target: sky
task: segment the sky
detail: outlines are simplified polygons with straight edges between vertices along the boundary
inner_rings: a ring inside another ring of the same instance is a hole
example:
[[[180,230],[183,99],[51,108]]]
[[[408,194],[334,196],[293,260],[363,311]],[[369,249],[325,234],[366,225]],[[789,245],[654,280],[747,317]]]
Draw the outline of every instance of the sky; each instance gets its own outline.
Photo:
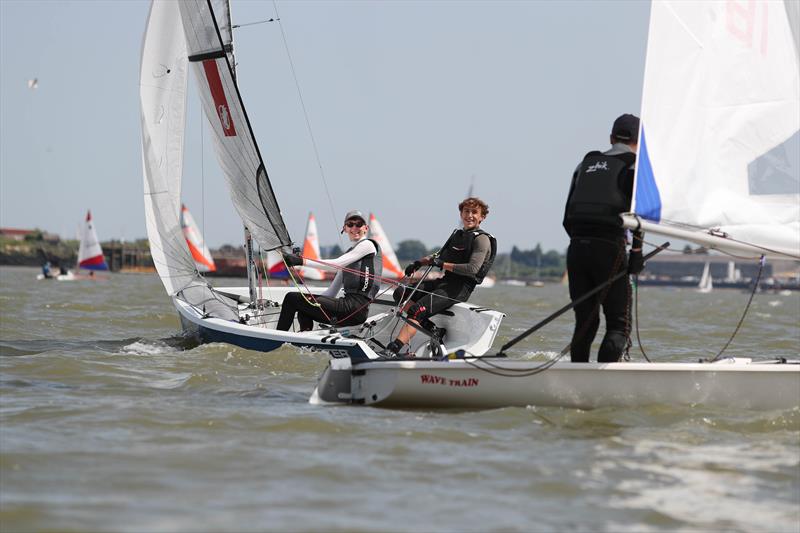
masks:
[[[607,148],[612,121],[623,112],[639,115],[650,4],[643,0],[601,1],[278,1],[232,1],[232,15],[238,25],[279,17],[280,22],[244,26],[234,31],[240,90],[291,237],[301,243],[309,211],[317,217],[321,245],[343,244],[339,235],[343,214],[352,208],[375,213],[392,243],[415,238],[430,246],[441,244],[458,224],[458,205],[470,188],[491,207],[483,228],[496,236],[501,253],[514,247],[565,250],[569,241],[560,223],[573,169],[588,151]],[[0,227],[39,228],[71,239],[90,208],[100,240],[145,238],[138,89],[141,44],[150,2],[137,0],[90,1],[0,0]],[[229,199],[191,80],[188,112],[183,198],[212,248],[242,242],[242,225]],[[39,88],[30,89],[27,81],[36,78]]]

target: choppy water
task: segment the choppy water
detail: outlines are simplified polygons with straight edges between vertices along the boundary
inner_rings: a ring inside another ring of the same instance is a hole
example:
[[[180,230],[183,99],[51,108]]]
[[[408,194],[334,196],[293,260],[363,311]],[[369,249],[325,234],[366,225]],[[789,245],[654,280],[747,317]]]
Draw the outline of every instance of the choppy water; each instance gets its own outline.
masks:
[[[36,282],[34,269],[0,267],[0,531],[113,531],[400,530],[443,531],[798,531],[800,527],[800,412],[743,412],[663,407],[585,411],[565,409],[513,408],[475,412],[396,411],[350,406],[320,407],[306,403],[327,356],[285,348],[265,355],[222,344],[188,347],[178,336],[178,320],[156,276],[114,275],[106,282]],[[640,290],[641,337],[651,359],[684,359],[713,356],[733,330],[748,296],[740,292],[717,291],[710,294],[652,288]],[[796,356],[800,350],[800,295],[758,294],[745,325],[727,354]],[[508,312],[496,347],[568,301],[565,287],[521,288],[499,287],[477,291],[472,300]],[[572,316],[566,315],[512,350],[513,358],[560,350],[568,341]]]

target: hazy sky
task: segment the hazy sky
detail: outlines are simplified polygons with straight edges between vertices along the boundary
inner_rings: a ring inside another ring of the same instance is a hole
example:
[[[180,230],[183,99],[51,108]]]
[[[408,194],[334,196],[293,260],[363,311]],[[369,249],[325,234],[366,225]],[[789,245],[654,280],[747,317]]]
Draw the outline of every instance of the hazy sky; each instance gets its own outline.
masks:
[[[474,175],[474,192],[491,206],[484,228],[498,237],[500,251],[536,246],[564,250],[569,242],[560,224],[572,170],[587,151],[607,148],[611,124],[620,113],[639,113],[649,11],[647,1],[527,1],[511,2],[451,1],[277,2],[278,9],[335,209],[334,221],[277,22],[245,27],[235,32],[240,89],[289,231],[295,241],[302,241],[308,211],[316,213],[322,245],[337,243],[342,214],[353,207],[377,215],[393,244],[413,237],[432,247],[445,239],[458,222],[457,204],[465,196]],[[72,238],[87,209],[91,208],[100,240],[144,238],[138,84],[141,41],[149,6],[148,1],[0,1],[0,226],[39,228]],[[211,246],[241,243],[241,223],[230,202],[191,81],[183,197]],[[232,1],[234,22],[246,23],[275,17],[273,1]],[[38,78],[38,89],[28,89],[28,79]]]

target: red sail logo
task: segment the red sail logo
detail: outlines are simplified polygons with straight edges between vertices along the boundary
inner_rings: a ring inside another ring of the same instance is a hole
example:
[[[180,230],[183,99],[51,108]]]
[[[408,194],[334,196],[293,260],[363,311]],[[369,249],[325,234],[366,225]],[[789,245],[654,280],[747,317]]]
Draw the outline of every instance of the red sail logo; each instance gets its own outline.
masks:
[[[223,87],[217,66],[216,61],[212,59],[203,61],[203,66],[218,116],[225,136],[236,136],[235,128]]]

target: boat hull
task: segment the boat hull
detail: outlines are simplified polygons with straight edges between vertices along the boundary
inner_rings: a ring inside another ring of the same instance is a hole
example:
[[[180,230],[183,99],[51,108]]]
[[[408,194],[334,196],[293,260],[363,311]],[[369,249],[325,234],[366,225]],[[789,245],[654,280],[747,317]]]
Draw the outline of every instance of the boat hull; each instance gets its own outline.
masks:
[[[240,302],[239,316],[247,317],[247,323],[206,316],[203,311],[174,296],[172,301],[178,312],[185,335],[194,338],[199,342],[224,342],[247,349],[265,352],[273,351],[286,343],[301,347],[327,351],[333,358],[348,358],[356,361],[373,360],[380,358],[376,351],[390,342],[398,320],[392,312],[385,312],[370,316],[365,325],[319,329],[307,332],[283,331],[275,329],[280,305],[285,295],[294,290],[288,287],[270,288],[268,297],[272,305],[260,311],[261,316],[257,318],[247,316],[253,311],[247,307],[248,296],[248,287],[214,289],[218,293],[234,302]],[[437,325],[447,330],[441,347],[442,353],[453,353],[464,350],[481,355],[490,349],[505,314],[485,308],[460,303],[452,307],[447,313],[433,318]],[[417,335],[412,345],[418,354],[425,354],[430,349],[428,337]],[[384,304],[383,309],[391,309],[390,304]]]
[[[543,362],[513,361],[503,358],[486,357],[443,362],[427,361],[388,361],[348,364],[348,361],[333,360],[321,378],[317,389],[311,399],[312,403],[343,401],[384,407],[485,409],[512,406],[540,406],[590,409],[608,407],[633,407],[647,405],[679,405],[762,410],[800,408],[800,363],[751,363],[746,360],[724,361],[717,363],[614,363],[609,364],[560,362],[545,370],[537,372]],[[335,383],[342,384],[344,375],[350,376],[348,386],[334,391]]]

